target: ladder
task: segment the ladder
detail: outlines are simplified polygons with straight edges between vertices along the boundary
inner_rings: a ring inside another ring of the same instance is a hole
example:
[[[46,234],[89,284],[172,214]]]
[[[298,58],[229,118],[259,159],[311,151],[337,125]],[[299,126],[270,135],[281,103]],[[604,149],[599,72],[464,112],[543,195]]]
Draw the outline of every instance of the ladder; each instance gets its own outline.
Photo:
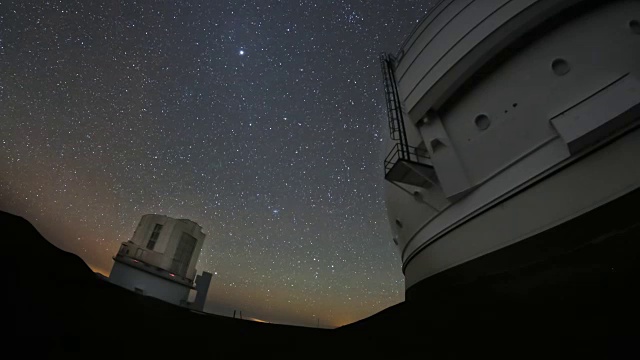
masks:
[[[385,100],[387,111],[388,125],[391,139],[399,143],[401,153],[408,152],[408,143],[404,124],[403,113],[399,96],[393,68],[393,60],[390,54],[382,53],[380,56],[380,61],[383,78]]]

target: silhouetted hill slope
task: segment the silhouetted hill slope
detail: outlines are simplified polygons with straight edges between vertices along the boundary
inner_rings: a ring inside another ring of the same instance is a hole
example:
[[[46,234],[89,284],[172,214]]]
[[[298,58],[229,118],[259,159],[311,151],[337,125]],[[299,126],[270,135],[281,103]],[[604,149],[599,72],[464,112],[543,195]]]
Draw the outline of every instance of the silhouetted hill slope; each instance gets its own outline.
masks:
[[[481,258],[474,260],[476,270],[483,270],[496,264],[498,253],[517,254],[511,248],[522,247],[527,254],[538,252],[552,254],[535,258],[527,263],[516,262],[507,270],[478,276],[466,275],[456,279],[450,275],[454,270],[433,276],[426,285],[419,284],[413,291],[417,296],[366,319],[341,328],[337,331],[354,337],[377,338],[400,338],[404,341],[417,340],[431,342],[447,343],[453,339],[476,339],[484,336],[513,337],[515,341],[550,338],[574,338],[586,350],[628,337],[637,340],[640,349],[640,220],[637,212],[631,211],[640,200],[640,191],[635,191],[629,195],[516,244],[484,256],[494,260],[486,261]],[[567,243],[576,245],[555,252]],[[586,339],[598,339],[590,344]],[[445,281],[437,280],[443,275]]]
[[[523,267],[514,271],[481,277],[471,282],[434,289],[430,295],[390,307],[368,318],[335,330],[328,330],[259,323],[212,315],[204,315],[151,298],[139,295],[99,279],[80,258],[57,248],[44,239],[30,223],[20,217],[0,212],[0,226],[4,231],[2,259],[3,273],[9,284],[3,327],[31,344],[38,335],[46,338],[37,340],[38,348],[56,352],[82,349],[92,354],[96,345],[150,351],[149,344],[154,344],[154,351],[164,351],[158,344],[174,349],[186,346],[184,354],[199,354],[202,349],[194,345],[194,338],[202,338],[208,353],[258,351],[297,352],[306,356],[320,353],[338,355],[347,350],[356,351],[359,356],[398,356],[418,350],[431,358],[462,358],[510,354],[516,358],[535,353],[548,356],[550,351],[563,350],[567,357],[625,358],[629,353],[640,354],[640,294],[637,290],[640,261],[640,227],[610,235],[606,241],[590,244],[576,251]]]
[[[9,232],[4,241],[9,247],[2,255],[4,271],[9,280],[10,308],[9,314],[16,336],[45,336],[61,338],[87,337],[100,338],[116,337],[141,339],[151,337],[181,336],[190,337],[198,336],[209,337],[217,342],[233,341],[254,342],[295,342],[299,340],[318,341],[328,337],[328,330],[272,324],[265,324],[219,316],[198,314],[187,309],[172,305],[156,299],[139,295],[99,279],[93,272],[78,256],[62,251],[44,239],[30,223],[19,217],[0,211],[0,226]]]

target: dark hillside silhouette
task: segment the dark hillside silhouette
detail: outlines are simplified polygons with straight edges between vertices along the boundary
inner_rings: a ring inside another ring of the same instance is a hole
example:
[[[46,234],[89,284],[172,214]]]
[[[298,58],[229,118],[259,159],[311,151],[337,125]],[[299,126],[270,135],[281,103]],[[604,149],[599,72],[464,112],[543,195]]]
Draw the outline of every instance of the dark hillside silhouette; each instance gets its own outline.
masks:
[[[156,341],[164,337],[205,338],[228,350],[245,345],[248,351],[252,344],[270,345],[272,350],[314,349],[332,352],[346,347],[369,355],[396,354],[421,349],[432,355],[462,356],[522,347],[536,343],[535,352],[561,347],[575,354],[622,355],[637,351],[640,330],[637,285],[640,248],[640,230],[636,227],[611,236],[605,241],[585,246],[578,250],[510,272],[484,276],[467,283],[434,288],[431,297],[424,296],[390,307],[368,318],[335,330],[328,330],[252,322],[215,315],[204,315],[126,290],[102,280],[76,255],[62,251],[50,243],[25,219],[0,211],[0,224],[7,234],[3,242],[9,246],[3,254],[3,272],[9,280],[8,303],[4,308],[13,334],[23,339],[42,338],[39,348],[50,351],[75,350],[88,344],[122,342],[121,346],[135,346],[127,341],[136,338]],[[28,254],[18,251],[27,247]],[[478,346],[463,346],[471,342]]]

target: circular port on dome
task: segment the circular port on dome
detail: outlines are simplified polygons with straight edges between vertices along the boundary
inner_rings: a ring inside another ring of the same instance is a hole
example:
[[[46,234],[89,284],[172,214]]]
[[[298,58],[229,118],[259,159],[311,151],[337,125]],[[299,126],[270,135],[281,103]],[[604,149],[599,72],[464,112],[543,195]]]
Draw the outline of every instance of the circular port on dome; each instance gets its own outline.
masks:
[[[553,60],[553,61],[551,65],[553,72],[558,76],[563,76],[570,72],[571,69],[569,64],[566,60],[560,58]]]
[[[491,121],[488,116],[484,114],[481,114],[476,117],[474,122],[475,122],[476,127],[481,130],[485,130],[490,127]]]
[[[403,226],[402,222],[398,219],[397,220],[396,218],[395,223],[398,227],[398,228],[402,228]]]

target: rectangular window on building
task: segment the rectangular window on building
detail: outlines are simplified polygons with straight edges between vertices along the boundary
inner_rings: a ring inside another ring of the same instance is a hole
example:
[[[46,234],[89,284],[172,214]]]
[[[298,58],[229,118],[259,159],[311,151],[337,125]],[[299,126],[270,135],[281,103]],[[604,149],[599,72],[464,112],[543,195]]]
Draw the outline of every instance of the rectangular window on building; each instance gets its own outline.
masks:
[[[146,247],[150,250],[153,250],[154,248],[160,233],[163,226],[164,225],[156,224],[151,235]]]

